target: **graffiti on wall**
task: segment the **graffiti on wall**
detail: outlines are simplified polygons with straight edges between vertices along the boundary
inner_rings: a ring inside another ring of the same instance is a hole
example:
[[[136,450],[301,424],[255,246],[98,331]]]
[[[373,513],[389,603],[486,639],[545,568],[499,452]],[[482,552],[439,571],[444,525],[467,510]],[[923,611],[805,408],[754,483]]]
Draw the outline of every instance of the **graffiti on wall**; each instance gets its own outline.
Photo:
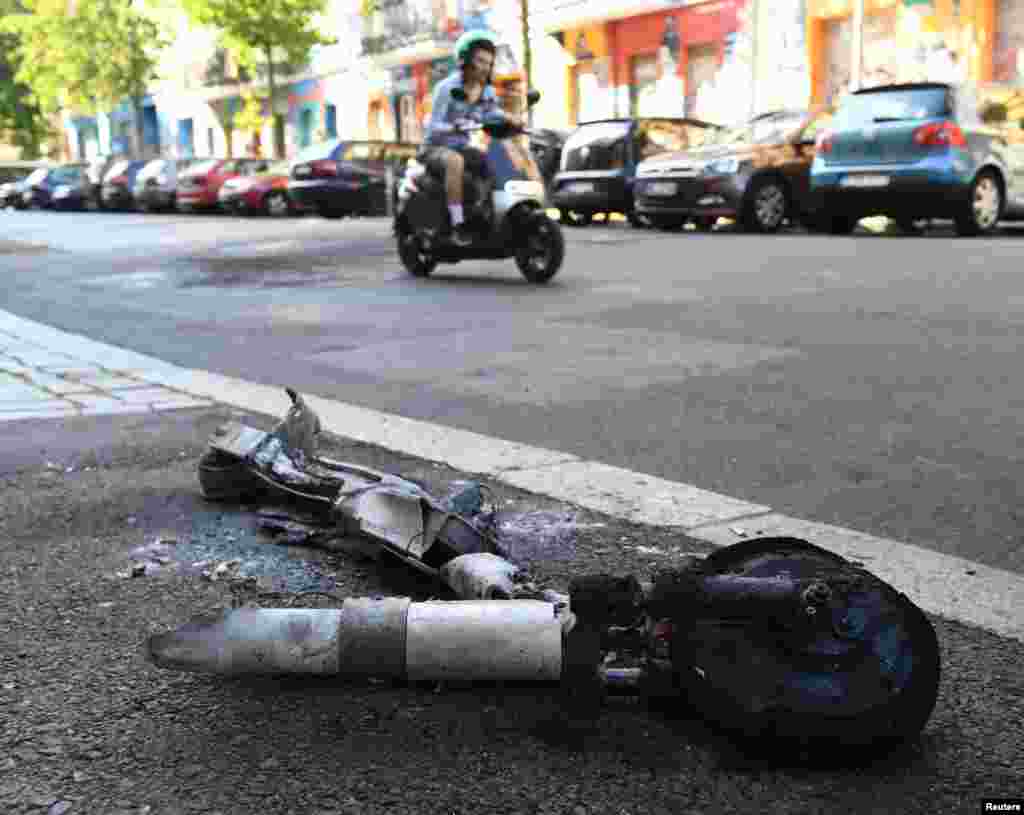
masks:
[[[913,82],[928,81],[962,83],[968,79],[968,66],[973,55],[977,38],[972,25],[955,19],[943,25],[930,0],[909,5],[905,3],[890,11],[865,17],[863,30],[861,84],[866,87],[896,82]],[[827,38],[826,102],[836,104],[849,89],[852,77],[852,23],[848,19],[830,22]]]
[[[996,82],[1024,84],[1024,8],[1015,0],[999,0],[996,13],[998,27],[996,33],[993,60],[993,78]]]
[[[754,25],[752,4],[743,0],[735,0],[735,29],[727,35],[721,64],[713,68],[710,56],[704,58],[709,69],[705,75],[699,71],[688,71],[687,94],[695,99],[693,114],[698,118],[726,125],[737,123],[749,117],[753,100],[752,89],[754,46]]]

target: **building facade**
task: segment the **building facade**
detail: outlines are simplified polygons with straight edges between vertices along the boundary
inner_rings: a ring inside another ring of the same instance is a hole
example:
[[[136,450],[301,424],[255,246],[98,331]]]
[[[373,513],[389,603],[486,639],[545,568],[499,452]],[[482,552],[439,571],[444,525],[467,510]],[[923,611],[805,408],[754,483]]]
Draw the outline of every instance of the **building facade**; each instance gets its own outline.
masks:
[[[568,128],[590,119],[632,116],[690,116],[730,125],[767,110],[836,104],[853,80],[853,0],[550,0],[546,4],[532,0],[529,24],[533,85],[543,93],[533,119],[538,126]],[[485,28],[495,32],[502,44],[496,65],[495,85],[511,110],[519,107],[525,82],[521,0],[380,0],[368,16],[361,0],[334,0],[320,25],[339,42],[313,51],[308,64],[281,78],[277,104],[286,121],[286,156],[326,137],[421,141],[436,84],[455,68],[452,51],[456,38],[466,30]],[[863,0],[861,85],[923,79],[977,83],[987,99],[1006,107],[1006,126],[1013,141],[1024,140],[1024,0]],[[265,84],[239,82],[237,66],[219,63],[215,32],[193,29],[181,14],[169,22],[178,40],[165,54],[161,76],[143,103],[143,144],[135,145],[133,109],[126,103],[96,116],[63,115],[66,158],[78,159],[118,152],[173,156],[228,156],[260,150],[269,156],[273,137],[269,122],[257,139],[230,126],[248,89],[265,93]]]

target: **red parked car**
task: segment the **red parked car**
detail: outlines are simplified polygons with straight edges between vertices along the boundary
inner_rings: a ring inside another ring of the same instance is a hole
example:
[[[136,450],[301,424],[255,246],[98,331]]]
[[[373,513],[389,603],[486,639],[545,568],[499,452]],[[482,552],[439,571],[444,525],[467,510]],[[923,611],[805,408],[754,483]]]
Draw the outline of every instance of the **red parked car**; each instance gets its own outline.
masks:
[[[242,158],[244,159],[213,159],[202,162],[190,168],[178,181],[177,206],[179,210],[186,211],[217,208],[220,189],[227,180],[266,171],[269,165],[268,161],[264,159]]]
[[[221,187],[218,196],[220,207],[228,212],[238,214],[253,214],[260,213],[273,216],[286,216],[298,212],[299,208],[295,206],[288,195],[289,161],[279,161],[269,166],[266,171],[246,176],[240,176],[226,180]]]

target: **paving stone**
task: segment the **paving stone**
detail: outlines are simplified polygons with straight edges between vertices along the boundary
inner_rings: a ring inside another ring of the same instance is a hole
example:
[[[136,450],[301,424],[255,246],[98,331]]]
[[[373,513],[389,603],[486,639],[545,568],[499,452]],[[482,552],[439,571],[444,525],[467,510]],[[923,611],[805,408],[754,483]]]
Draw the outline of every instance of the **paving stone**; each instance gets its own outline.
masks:
[[[69,417],[80,415],[78,411],[71,407],[64,409],[53,408],[40,410],[0,411],[0,422],[27,419],[36,419]]]
[[[183,398],[194,398],[189,395],[163,388],[150,386],[145,388],[121,389],[112,390],[111,393],[123,402],[135,404],[139,403],[148,404],[156,402],[174,401]]]
[[[49,391],[60,394],[90,392],[90,386],[73,380],[63,378],[55,374],[42,371],[33,371],[29,376],[32,383]],[[2,379],[0,379],[0,386],[2,386]]]
[[[153,409],[147,404],[126,404],[122,403],[116,406],[109,405],[96,407],[83,407],[78,414],[84,416],[111,415],[115,415],[147,413]]]
[[[44,390],[24,383],[20,384],[0,384],[0,410],[14,410],[40,402],[53,401],[53,396]]]
[[[155,402],[149,406],[154,410],[177,409],[195,407],[210,407],[216,403],[206,400],[184,398],[180,400]]]
[[[80,382],[98,389],[109,390],[128,388],[139,388],[152,387],[152,383],[142,380],[106,374],[92,374],[87,376],[77,375],[74,377]]]

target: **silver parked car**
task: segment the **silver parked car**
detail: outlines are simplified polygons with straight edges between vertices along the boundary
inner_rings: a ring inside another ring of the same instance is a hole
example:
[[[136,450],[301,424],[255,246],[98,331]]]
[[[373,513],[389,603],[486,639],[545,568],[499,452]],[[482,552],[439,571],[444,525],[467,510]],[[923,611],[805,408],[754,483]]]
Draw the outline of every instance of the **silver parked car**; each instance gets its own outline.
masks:
[[[202,160],[194,158],[181,158],[177,159],[153,159],[141,169],[136,177],[133,191],[137,208],[142,211],[175,210],[179,174],[183,173],[190,167]]]

